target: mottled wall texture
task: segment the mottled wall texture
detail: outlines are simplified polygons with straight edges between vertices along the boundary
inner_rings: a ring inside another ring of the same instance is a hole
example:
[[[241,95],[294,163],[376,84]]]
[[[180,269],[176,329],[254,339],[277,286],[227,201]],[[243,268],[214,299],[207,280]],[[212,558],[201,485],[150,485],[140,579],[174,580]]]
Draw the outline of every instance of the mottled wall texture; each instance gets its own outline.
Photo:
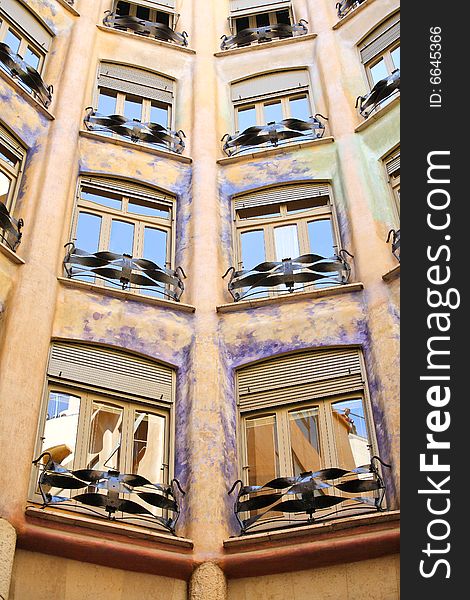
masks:
[[[54,87],[53,101],[46,111],[4,73],[0,73],[0,121],[27,151],[14,213],[25,222],[17,259],[0,251],[0,514],[16,528],[19,536],[9,600],[85,600],[98,592],[102,598],[183,599],[189,594],[180,566],[163,573],[141,566],[142,574],[87,563],[86,547],[58,558],[58,536],[70,526],[25,517],[51,340],[92,343],[131,352],[172,366],[176,371],[174,462],[169,469],[187,489],[177,535],[191,539],[195,547],[187,553],[194,567],[207,561],[223,564],[224,540],[237,533],[229,487],[240,475],[238,417],[235,386],[236,369],[251,362],[305,349],[353,346],[362,349],[378,453],[393,466],[387,476],[389,508],[399,507],[399,276],[382,278],[398,265],[385,241],[389,230],[398,226],[382,158],[399,144],[399,103],[397,99],[366,124],[353,105],[369,89],[357,45],[372,29],[399,8],[397,0],[369,0],[339,25],[334,0],[293,0],[296,19],[307,19],[310,35],[220,53],[220,36],[228,33],[229,0],[176,0],[179,30],[189,33],[189,48],[108,29],[101,24],[105,11],[112,9],[113,0],[76,0],[72,9],[64,0],[29,0],[25,4],[54,34],[42,77]],[[289,182],[328,182],[342,245],[353,255],[351,284],[338,294],[293,294],[288,302],[240,303],[235,310],[224,307],[232,301],[222,276],[235,262],[232,198],[235,194]],[[182,266],[187,276],[181,307],[169,301],[136,300],[129,294],[109,293],[102,287],[67,284],[63,270],[64,245],[70,241],[78,178],[82,175],[112,176],[152,186],[175,197],[175,266]],[[235,129],[230,82],[271,70],[307,68],[315,110],[328,118],[325,139],[227,159],[222,152],[221,136]],[[182,157],[129,142],[84,131],[85,108],[96,104],[97,68],[102,60],[139,66],[175,80],[174,128],[186,132],[186,148]],[[323,598],[391,600],[399,597],[395,556],[310,570],[228,581],[228,600],[306,599],[314,591]],[[133,538],[123,530],[118,547],[132,554]],[[89,539],[100,537],[100,533],[87,528]],[[178,549],[168,549],[177,565]],[[152,555],[151,543],[144,550]]]

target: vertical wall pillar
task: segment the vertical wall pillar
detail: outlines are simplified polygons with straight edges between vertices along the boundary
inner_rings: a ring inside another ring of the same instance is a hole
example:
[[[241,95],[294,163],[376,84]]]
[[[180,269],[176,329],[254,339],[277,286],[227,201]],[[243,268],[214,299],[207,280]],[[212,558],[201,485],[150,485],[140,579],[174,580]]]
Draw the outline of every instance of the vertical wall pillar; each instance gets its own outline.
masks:
[[[207,562],[200,565],[193,573],[190,583],[188,600],[227,600],[227,583],[223,571],[214,563]]]
[[[0,600],[8,600],[11,577],[15,552],[16,540],[16,531],[9,522],[3,519],[0,519]],[[219,596],[214,596],[214,598],[219,598]]]

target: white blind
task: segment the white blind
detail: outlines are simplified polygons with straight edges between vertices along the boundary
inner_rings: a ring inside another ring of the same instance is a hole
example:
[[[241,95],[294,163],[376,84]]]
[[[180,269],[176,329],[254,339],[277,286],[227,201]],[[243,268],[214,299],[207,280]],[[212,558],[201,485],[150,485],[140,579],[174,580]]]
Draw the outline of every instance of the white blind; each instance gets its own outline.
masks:
[[[8,19],[12,21],[24,33],[32,38],[39,45],[47,51],[50,47],[52,39],[52,33],[35,17],[33,13],[28,10],[25,5],[17,0],[0,0],[0,12],[4,13]]]
[[[147,99],[156,100],[171,104],[173,100],[174,83],[171,79],[161,75],[129,66],[114,63],[102,62],[99,69],[98,86],[118,91],[133,94]]]
[[[366,63],[383,52],[390,46],[400,39],[400,14],[395,14],[395,15],[383,23],[364,39],[360,46],[360,50],[362,62]]]
[[[271,73],[249,78],[239,82],[233,83],[231,87],[232,98],[233,102],[241,101],[250,98],[263,97],[273,95],[278,95],[289,91],[302,90],[308,89],[309,84],[308,73],[306,69],[299,69],[297,70],[283,71]]]
[[[392,154],[387,160],[386,158],[386,168],[388,175],[393,175],[397,174],[400,170],[400,150],[398,150]]]
[[[261,12],[271,12],[277,10],[289,9],[291,5],[291,1],[283,0],[230,0],[230,12],[232,17],[236,17],[251,14],[255,14]]]
[[[21,161],[24,157],[25,151],[12,135],[7,131],[0,126],[0,144],[3,144],[17,159]]]
[[[165,12],[174,12],[176,3],[175,0],[136,0],[131,3],[146,7],[151,8]]]
[[[253,191],[234,198],[234,205],[236,210],[250,208],[272,204],[284,203],[299,200],[307,199],[322,196],[328,197],[330,193],[328,183],[303,183],[301,184],[294,184],[278,187]]]
[[[169,206],[173,206],[175,199],[170,195],[156,189],[145,187],[135,183],[126,181],[103,177],[91,176],[81,176],[81,185],[88,185],[92,188],[121,193],[126,196],[137,198],[150,199]]]
[[[55,342],[52,347],[48,370],[48,375],[61,379],[89,385],[106,390],[121,392],[159,401],[172,402],[172,369],[152,361],[106,348],[68,343]]]

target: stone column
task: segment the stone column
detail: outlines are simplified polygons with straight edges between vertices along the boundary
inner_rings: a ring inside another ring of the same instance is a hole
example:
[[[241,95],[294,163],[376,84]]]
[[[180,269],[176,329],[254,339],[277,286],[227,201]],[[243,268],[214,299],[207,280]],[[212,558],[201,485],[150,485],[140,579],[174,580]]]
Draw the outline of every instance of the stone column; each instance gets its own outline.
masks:
[[[7,521],[3,519],[0,519],[0,600],[8,600],[11,577],[15,552],[16,540],[16,532],[12,525]],[[222,596],[214,596],[214,598],[222,598]],[[195,596],[198,598],[203,596]]]
[[[200,565],[194,572],[190,582],[189,593],[188,600],[227,600],[227,583],[223,571],[214,563],[207,562]]]

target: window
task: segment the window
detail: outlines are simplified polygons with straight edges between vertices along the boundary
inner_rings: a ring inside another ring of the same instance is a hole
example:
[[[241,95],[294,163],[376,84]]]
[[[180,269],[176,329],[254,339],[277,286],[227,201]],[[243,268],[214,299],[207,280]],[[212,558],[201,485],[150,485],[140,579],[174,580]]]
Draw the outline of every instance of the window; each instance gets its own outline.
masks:
[[[115,11],[118,16],[131,16],[154,23],[161,23],[173,29],[175,16],[174,14],[175,2],[171,0],[144,0],[138,3],[130,2],[125,2],[120,0],[115,3]]]
[[[263,13],[259,13],[255,15],[236,18],[234,20],[234,32],[239,33],[244,30],[250,28],[252,29],[270,26],[279,24],[292,25],[291,15],[289,10],[282,10],[280,11],[269,12]],[[291,37],[293,33],[288,33],[285,37]]]
[[[359,47],[362,61],[366,70],[369,83],[371,89],[380,81],[386,78],[395,71],[400,68],[400,19],[399,12],[378,27],[363,40]]]
[[[163,76],[129,66],[104,62],[100,64],[98,80],[97,112],[103,115],[124,115],[130,121],[136,120],[145,123],[155,123],[167,128],[172,127],[173,81]]]
[[[230,23],[233,33],[238,33],[243,30],[249,28],[256,28],[279,24],[293,24],[293,17],[292,2],[284,0],[230,0]]]
[[[397,219],[400,217],[400,148],[398,148],[385,158],[383,162],[384,162],[385,167],[388,178],[388,182],[392,192]]]
[[[104,348],[56,342],[52,347],[48,369],[48,383],[40,423],[36,456],[47,453],[42,465],[46,464],[49,458],[69,471],[80,469],[91,469],[97,471],[110,471],[141,476],[153,483],[168,484],[172,476],[171,457],[171,430],[174,390],[174,370],[146,359]],[[49,486],[48,493],[72,501],[78,490],[63,489]],[[39,470],[34,469],[32,491],[34,499],[39,499],[37,484]],[[98,503],[85,499],[74,508],[82,509],[86,506],[99,507]],[[138,494],[124,495],[139,503]],[[162,510],[151,508],[152,515],[162,515]],[[86,488],[87,493],[101,491],[91,486]]]
[[[0,126],[0,241],[4,242],[13,252],[19,244],[21,239],[21,235],[20,231],[22,224],[22,220],[17,220],[13,218],[16,197],[25,156],[25,151],[7,131]]]

